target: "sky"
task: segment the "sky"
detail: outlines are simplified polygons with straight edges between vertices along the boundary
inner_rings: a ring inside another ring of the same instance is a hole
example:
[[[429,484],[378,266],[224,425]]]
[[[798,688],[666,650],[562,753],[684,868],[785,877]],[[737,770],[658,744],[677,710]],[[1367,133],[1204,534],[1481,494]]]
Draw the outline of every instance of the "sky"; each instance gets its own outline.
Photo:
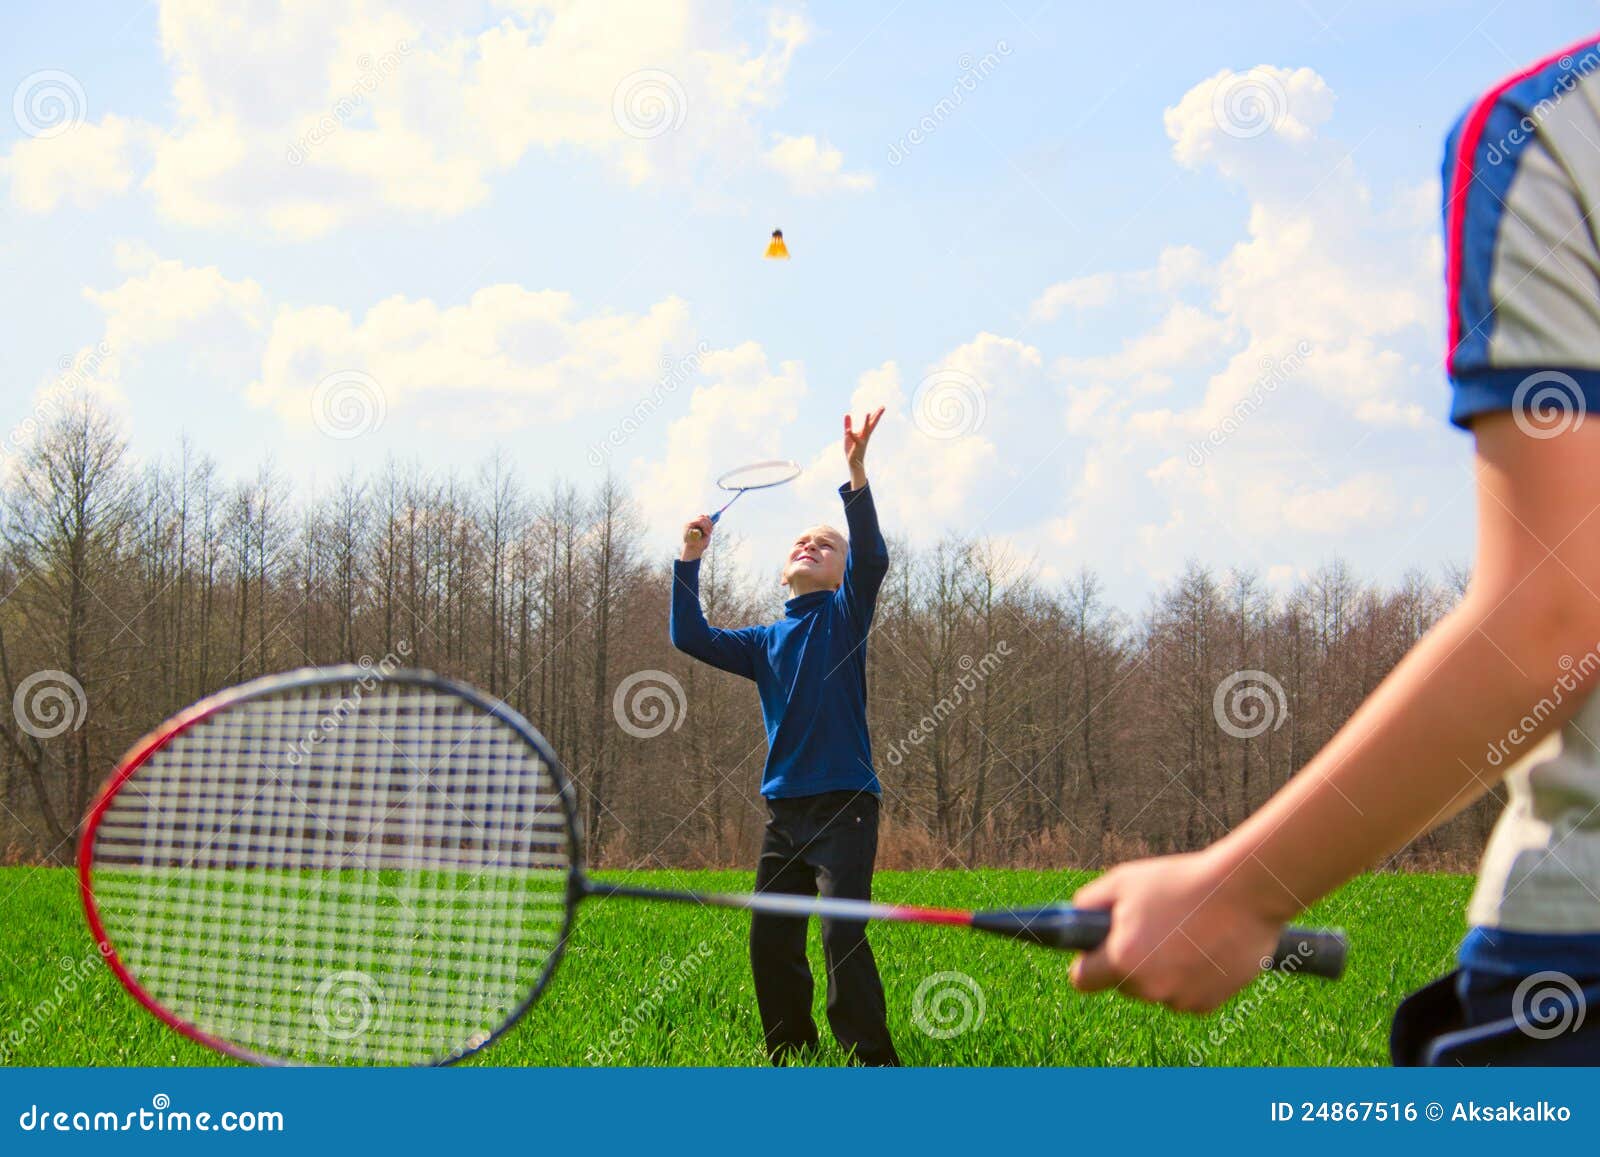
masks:
[[[37,5],[9,13],[0,64],[13,112],[0,122],[0,403],[1,461],[54,401],[92,391],[122,418],[136,460],[171,458],[182,432],[242,479],[267,456],[308,495],[394,456],[470,477],[499,450],[537,493],[559,478],[589,486],[611,471],[633,490],[652,549],[669,558],[683,521],[718,504],[715,476],[753,458],[792,457],[807,469],[793,486],[744,498],[721,528],[743,563],[775,574],[795,530],[838,515],[841,414],[888,408],[867,460],[886,531],[918,545],[951,533],[993,537],[1052,580],[1092,566],[1115,604],[1132,609],[1191,560],[1252,570],[1280,591],[1336,556],[1378,582],[1472,557],[1471,440],[1446,423],[1438,174],[1444,133],[1473,96],[1517,68],[1593,31],[1594,5],[1303,1],[1217,5],[905,4],[296,2],[216,5],[178,2]],[[762,259],[772,228],[783,228],[792,260]]]

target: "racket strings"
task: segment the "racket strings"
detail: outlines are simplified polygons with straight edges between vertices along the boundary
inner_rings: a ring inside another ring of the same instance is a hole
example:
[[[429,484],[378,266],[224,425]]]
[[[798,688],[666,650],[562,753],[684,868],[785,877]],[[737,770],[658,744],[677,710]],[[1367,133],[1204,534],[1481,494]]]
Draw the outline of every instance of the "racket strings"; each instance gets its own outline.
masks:
[[[387,683],[363,690],[352,684],[315,685],[241,702],[195,724],[158,749],[119,790],[100,819],[93,851],[95,901],[108,939],[127,969],[157,1004],[206,1033],[255,1055],[306,1063],[424,1063],[473,1047],[505,1023],[533,990],[565,927],[569,861],[567,820],[553,772],[511,727],[454,695],[413,684]]]

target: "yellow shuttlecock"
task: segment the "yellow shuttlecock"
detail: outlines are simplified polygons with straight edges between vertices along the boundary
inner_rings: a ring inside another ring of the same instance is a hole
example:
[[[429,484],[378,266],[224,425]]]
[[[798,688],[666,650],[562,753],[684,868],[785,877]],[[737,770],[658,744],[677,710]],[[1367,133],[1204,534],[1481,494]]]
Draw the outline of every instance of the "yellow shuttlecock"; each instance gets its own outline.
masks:
[[[771,239],[764,255],[767,259],[786,259],[790,256],[783,238],[782,229],[774,229],[771,235]]]

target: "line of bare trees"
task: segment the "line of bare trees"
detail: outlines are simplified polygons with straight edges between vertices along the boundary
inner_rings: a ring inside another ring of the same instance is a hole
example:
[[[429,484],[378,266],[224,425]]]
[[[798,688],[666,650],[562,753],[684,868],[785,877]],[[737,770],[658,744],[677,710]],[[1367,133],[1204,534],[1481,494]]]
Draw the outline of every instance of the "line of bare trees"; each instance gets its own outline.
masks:
[[[372,477],[349,473],[322,495],[300,495],[271,463],[236,479],[185,440],[160,461],[136,466],[114,421],[89,402],[61,412],[10,465],[0,511],[0,847],[9,861],[70,858],[73,831],[99,781],[134,738],[205,693],[269,671],[395,657],[476,683],[530,717],[563,756],[580,788],[589,855],[602,865],[749,865],[763,816],[756,790],[766,746],[751,686],[678,656],[667,641],[668,560],[647,555],[638,518],[617,481],[531,491],[498,456],[467,476],[394,461]],[[894,564],[881,595],[870,651],[871,726],[885,797],[884,866],[1094,865],[1135,852],[1192,849],[1227,829],[1289,778],[1460,593],[1462,575],[1410,575],[1394,589],[1378,589],[1333,561],[1286,594],[1269,591],[1256,576],[1191,565],[1134,619],[1119,611],[1092,570],[1047,585],[1026,562],[987,540],[949,539],[922,550],[891,542]],[[712,551],[701,582],[708,618],[732,626],[775,616],[779,594]],[[1413,847],[1401,863],[1468,864],[1495,814],[1491,799]]]

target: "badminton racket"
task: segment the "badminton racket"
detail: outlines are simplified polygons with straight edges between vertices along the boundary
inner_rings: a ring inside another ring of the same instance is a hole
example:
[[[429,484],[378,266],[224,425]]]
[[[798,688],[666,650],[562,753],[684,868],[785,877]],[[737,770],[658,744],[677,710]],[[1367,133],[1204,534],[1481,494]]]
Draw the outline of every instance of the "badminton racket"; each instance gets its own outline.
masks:
[[[1092,949],[1108,933],[1107,913],[1063,908],[971,912],[774,894],[699,894],[593,881],[584,872],[574,790],[558,758],[535,728],[502,702],[429,673],[344,666],[265,677],[204,699],[161,725],[126,755],[90,807],[78,852],[81,893],[90,928],[108,965],[135,999],[179,1033],[235,1058],[262,1064],[445,1064],[482,1049],[510,1028],[547,988],[561,958],[580,902],[592,896],[673,901],[771,914],[955,925],[1065,949]],[[1342,971],[1346,944],[1336,932],[1289,930],[1274,962],[1293,971],[1333,977]]]
[[[766,460],[745,465],[725,473],[717,478],[716,484],[721,490],[733,492],[733,497],[709,517],[714,526],[726,510],[748,491],[771,488],[793,481],[803,471],[798,463],[788,460]],[[690,532],[699,538],[699,529]]]

